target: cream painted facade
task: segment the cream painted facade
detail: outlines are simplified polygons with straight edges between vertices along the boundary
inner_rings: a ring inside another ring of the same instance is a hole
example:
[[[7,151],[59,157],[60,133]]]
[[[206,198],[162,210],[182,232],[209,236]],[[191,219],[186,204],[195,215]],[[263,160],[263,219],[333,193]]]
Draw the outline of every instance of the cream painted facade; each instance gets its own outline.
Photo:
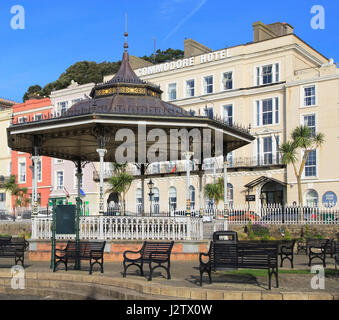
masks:
[[[325,57],[294,34],[293,28],[289,26],[289,33],[278,36],[271,36],[266,40],[253,42],[225,49],[209,52],[164,64],[134,70],[142,79],[159,85],[163,91],[163,99],[203,116],[205,107],[213,109],[213,115],[251,128],[250,133],[256,137],[255,141],[229,155],[228,182],[233,186],[233,205],[246,204],[245,197],[248,191],[245,185],[261,177],[266,177],[278,180],[282,184],[268,185],[266,181],[253,187],[249,194],[256,196],[255,202],[251,202],[251,206],[259,205],[262,201],[288,203],[298,202],[296,179],[292,167],[281,165],[278,146],[288,140],[293,129],[301,124],[314,125],[316,132],[324,133],[326,142],[316,153],[315,166],[312,160],[308,162],[307,174],[302,181],[304,204],[311,204],[313,200],[321,204],[324,196],[330,199],[333,194],[325,194],[329,191],[339,196],[339,171],[335,168],[339,158],[338,146],[339,108],[339,70],[332,60]],[[159,199],[160,211],[168,211],[170,194],[176,188],[176,209],[185,209],[185,197],[186,177],[185,173],[180,177],[151,178],[159,191]],[[195,208],[206,207],[207,203],[202,192],[205,184],[213,181],[213,172],[205,173],[199,185],[199,176],[191,176],[191,184],[195,190]],[[133,182],[127,197],[127,210],[135,211],[141,186],[140,178]],[[145,183],[145,211],[149,209],[147,179]],[[223,79],[225,72],[232,81],[232,85]],[[208,87],[212,79],[205,77],[212,77],[213,87],[209,94]],[[107,76],[104,81],[110,80],[113,76]],[[232,112],[228,113],[229,107],[223,106],[232,106]],[[220,171],[216,176],[223,176]],[[221,201],[219,208],[224,207]],[[223,86],[228,83],[228,87]]]
[[[1,179],[5,182],[11,174],[11,151],[7,144],[7,139],[6,141],[7,133],[7,128],[9,127],[12,115],[12,108],[7,106],[8,107],[2,108],[0,105],[0,136],[4,139],[0,145],[0,175]],[[6,192],[5,188],[1,188],[4,184],[0,181],[0,205],[0,210],[7,210],[9,213],[11,210],[11,198],[10,192]]]

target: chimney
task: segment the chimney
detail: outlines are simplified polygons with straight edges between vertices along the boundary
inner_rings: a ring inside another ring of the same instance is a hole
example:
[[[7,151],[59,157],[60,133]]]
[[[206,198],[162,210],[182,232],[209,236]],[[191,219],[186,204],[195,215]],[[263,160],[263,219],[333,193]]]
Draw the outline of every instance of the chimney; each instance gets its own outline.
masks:
[[[206,53],[212,52],[212,50],[211,49],[192,39],[185,39],[184,42],[184,58],[188,58],[193,56],[200,55]]]
[[[253,41],[256,42],[266,40],[285,35],[294,33],[294,28],[290,25],[286,23],[284,23],[278,22],[267,25],[259,21],[260,22],[257,22],[253,23]]]

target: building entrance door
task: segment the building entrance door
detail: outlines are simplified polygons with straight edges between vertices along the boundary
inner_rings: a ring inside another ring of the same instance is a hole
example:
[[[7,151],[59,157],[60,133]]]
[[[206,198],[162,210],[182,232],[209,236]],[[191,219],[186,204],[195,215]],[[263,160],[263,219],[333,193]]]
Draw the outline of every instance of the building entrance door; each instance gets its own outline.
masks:
[[[274,182],[268,182],[262,187],[261,194],[261,203],[263,206],[276,204],[277,205],[283,205],[284,201],[284,191],[285,187],[282,185],[278,183]]]

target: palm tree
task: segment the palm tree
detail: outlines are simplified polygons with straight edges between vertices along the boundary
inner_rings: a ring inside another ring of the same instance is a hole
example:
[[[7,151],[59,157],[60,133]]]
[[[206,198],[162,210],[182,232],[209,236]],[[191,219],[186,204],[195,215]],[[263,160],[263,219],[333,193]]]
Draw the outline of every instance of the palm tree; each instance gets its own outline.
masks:
[[[310,152],[320,147],[325,142],[324,138],[324,134],[320,133],[313,135],[312,131],[309,127],[305,126],[300,126],[295,128],[291,135],[292,140],[285,143],[280,146],[279,150],[282,154],[282,163],[287,165],[290,164],[292,165],[297,180],[298,188],[298,197],[299,205],[303,205],[303,200],[301,180],[302,176],[306,163],[308,157]],[[298,168],[298,150],[302,149],[302,155]]]
[[[223,178],[218,178],[217,182],[212,184],[207,184],[204,189],[205,193],[205,197],[206,195],[209,199],[213,199],[216,205],[216,208],[218,205],[220,200],[222,200],[224,196],[224,187]]]
[[[113,193],[117,193],[118,195],[119,200],[122,205],[122,212],[124,216],[125,214],[125,199],[126,195],[129,190],[134,177],[128,173],[126,171],[127,164],[122,164],[114,163],[112,164],[113,168],[113,176],[109,178],[108,182],[111,186],[111,188],[106,192]]]
[[[27,188],[18,187],[20,186],[16,183],[16,177],[15,175],[11,175],[7,182],[5,184],[5,190],[10,192],[12,197],[14,197],[14,204],[13,209],[14,215],[15,217],[15,212],[17,207],[28,207],[26,206],[30,203],[30,199],[27,196]]]

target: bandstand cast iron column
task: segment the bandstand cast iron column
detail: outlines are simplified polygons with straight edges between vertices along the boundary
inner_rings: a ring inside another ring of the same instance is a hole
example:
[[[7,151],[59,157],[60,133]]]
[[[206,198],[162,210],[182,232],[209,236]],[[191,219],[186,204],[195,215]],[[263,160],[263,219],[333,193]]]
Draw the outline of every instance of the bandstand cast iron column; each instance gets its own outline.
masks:
[[[198,164],[199,174],[199,216],[202,217],[203,215],[203,176],[202,163],[200,163]]]
[[[226,221],[225,228],[227,232],[228,227],[228,223],[229,207],[228,190],[227,170],[228,163],[226,159],[228,157],[225,157],[224,166],[224,213],[225,223]]]
[[[52,206],[53,204],[52,211],[52,236],[51,243],[51,258],[50,269],[54,270],[54,261],[55,253],[56,241],[55,237],[56,231],[56,199],[52,199]]]
[[[100,159],[100,192],[99,207],[99,211],[100,215],[104,215],[104,174],[104,157],[107,151],[106,149],[102,148],[95,150],[98,152]]]
[[[82,172],[82,165],[80,160],[76,161],[77,172],[76,177],[77,175],[77,188],[76,209],[76,253],[75,266],[75,270],[80,270],[81,266],[80,265],[79,253],[80,249],[80,218],[81,204],[81,200],[80,195],[81,195],[80,191],[81,185],[81,179],[83,175]]]
[[[190,203],[190,159],[194,154],[195,153],[191,152],[188,151],[184,153],[184,155],[186,159],[186,216],[191,216]]]
[[[33,209],[32,211],[33,215],[37,215],[38,213],[38,163],[40,158],[39,155],[39,148],[38,137],[34,135],[34,142],[32,159],[33,165],[32,187],[32,201]]]

